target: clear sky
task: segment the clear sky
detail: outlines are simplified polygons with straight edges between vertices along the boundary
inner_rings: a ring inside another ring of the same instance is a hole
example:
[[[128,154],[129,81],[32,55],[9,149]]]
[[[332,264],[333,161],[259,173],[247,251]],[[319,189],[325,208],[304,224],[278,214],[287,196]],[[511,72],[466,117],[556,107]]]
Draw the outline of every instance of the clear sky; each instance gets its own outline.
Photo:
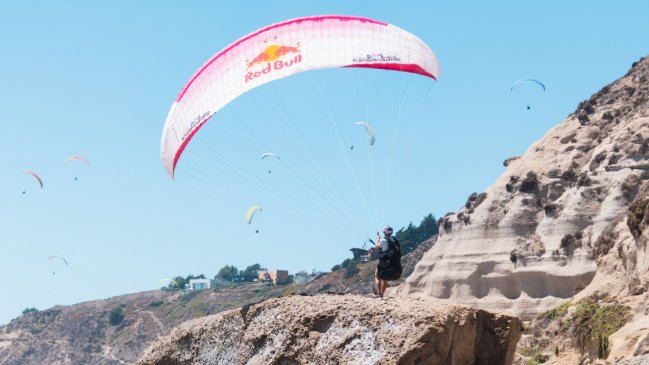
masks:
[[[348,249],[359,245],[377,227],[388,223],[399,229],[431,212],[437,216],[459,209],[471,192],[484,190],[503,172],[502,160],[519,154],[599,88],[623,75],[632,63],[649,52],[648,2],[550,1],[541,2],[333,1],[155,1],[4,1],[0,3],[0,133],[3,141],[0,145],[0,274],[5,280],[0,296],[0,323],[6,323],[27,307],[45,308],[157,288],[160,278],[201,273],[211,277],[226,263],[242,268],[257,262],[272,269],[326,270],[350,255]],[[160,134],[169,106],[187,80],[208,58],[233,41],[265,25],[296,17],[323,14],[357,15],[388,22],[416,34],[433,49],[442,64],[440,81],[386,71],[334,70],[307,73],[262,87],[240,97],[196,135],[179,164],[176,182],[167,177],[159,157]],[[377,141],[370,155],[364,130],[353,122],[367,119],[376,129]],[[546,93],[528,84],[510,93],[509,86],[520,78],[536,78],[546,83]],[[254,203],[263,207],[250,226],[244,220],[245,210]],[[92,165],[62,162],[70,155],[84,155]],[[21,172],[28,169],[38,172],[45,182],[42,191],[32,177]],[[280,154],[280,161],[258,158],[264,151]],[[51,254],[67,257],[70,267],[48,258]],[[327,103],[336,117],[331,122]]]

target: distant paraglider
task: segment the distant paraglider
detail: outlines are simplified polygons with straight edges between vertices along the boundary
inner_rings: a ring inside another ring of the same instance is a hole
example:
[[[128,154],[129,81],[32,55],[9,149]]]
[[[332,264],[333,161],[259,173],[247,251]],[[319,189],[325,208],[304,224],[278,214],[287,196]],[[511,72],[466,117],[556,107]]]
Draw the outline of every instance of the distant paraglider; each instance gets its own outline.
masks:
[[[375,141],[375,133],[373,128],[366,122],[356,122],[355,125],[362,126],[364,126],[368,134],[368,140],[369,146],[373,146]],[[353,150],[353,145],[352,148]]]
[[[39,184],[40,188],[43,189],[43,182],[41,178],[40,178],[38,174],[30,170],[27,170],[23,171],[23,174],[28,174],[32,176],[36,179]],[[26,192],[25,190],[21,193],[25,194]]]
[[[538,85],[542,88],[543,91],[546,91],[546,88],[544,84],[538,80],[534,79],[521,79],[512,84],[511,88],[510,86],[510,91],[514,92],[513,91],[517,86],[518,85],[524,83],[534,83]]]
[[[49,255],[48,260],[59,260],[63,262],[66,266],[67,267],[69,266],[68,261],[64,258],[60,256],[50,256]]]
[[[273,153],[268,152],[270,153],[265,153],[261,155],[261,158],[262,160],[269,156],[274,157],[274,158],[279,160],[279,156],[277,154]]]
[[[64,258],[60,256],[49,256],[48,258],[48,262],[49,261],[55,260],[63,262],[67,268],[69,266],[68,261]],[[54,275],[57,273],[54,271],[53,270],[52,275]]]
[[[249,207],[246,212],[246,222],[250,225],[254,216],[257,211],[262,211],[262,208],[259,206],[256,205]]]
[[[64,163],[67,164],[71,161],[79,161],[84,162],[89,168],[90,164],[89,162],[85,157],[81,156],[70,156],[64,160]],[[74,180],[77,181],[78,179],[77,175],[76,177],[75,175]]]
[[[546,89],[545,85],[541,82],[539,80],[533,79],[521,79],[512,84],[512,85],[509,90],[513,92],[516,87],[521,84],[526,83],[530,83],[535,84],[542,88],[543,91],[547,90]],[[531,110],[531,109],[530,105],[527,105],[526,110]]]
[[[64,160],[64,164],[65,162],[66,164],[71,161],[80,161],[84,162],[87,166],[90,166],[90,164],[88,160],[82,156],[70,156]]]
[[[273,157],[278,160],[279,160],[279,156],[278,155],[274,153],[269,152],[261,155],[261,159],[263,160],[267,157]],[[272,173],[271,172],[271,170],[268,170],[268,174]]]

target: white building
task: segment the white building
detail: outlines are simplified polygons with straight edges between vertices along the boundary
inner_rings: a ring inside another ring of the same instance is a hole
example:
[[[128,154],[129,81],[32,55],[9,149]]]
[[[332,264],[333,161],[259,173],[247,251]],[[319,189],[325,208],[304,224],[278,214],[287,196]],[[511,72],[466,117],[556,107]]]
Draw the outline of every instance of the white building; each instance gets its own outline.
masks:
[[[188,290],[206,290],[210,288],[210,280],[208,279],[190,279],[188,287]]]
[[[295,274],[294,279],[294,283],[298,285],[302,285],[306,284],[311,280],[311,276],[305,271],[300,271]]]

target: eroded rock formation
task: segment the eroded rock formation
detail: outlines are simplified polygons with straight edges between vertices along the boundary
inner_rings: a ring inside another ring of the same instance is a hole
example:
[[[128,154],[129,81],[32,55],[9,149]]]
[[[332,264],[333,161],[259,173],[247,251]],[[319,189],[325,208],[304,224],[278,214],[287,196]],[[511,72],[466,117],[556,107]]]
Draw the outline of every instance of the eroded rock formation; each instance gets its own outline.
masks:
[[[649,177],[649,58],[636,62],[625,76],[609,85],[578,106],[576,111],[529,148],[520,158],[507,160],[505,173],[477,199],[472,195],[461,210],[443,217],[440,222],[440,236],[436,245],[424,255],[411,276],[393,295],[406,295],[441,298],[490,310],[502,310],[510,314],[529,318],[556,306],[590,284],[595,276],[615,281],[619,275],[611,275],[616,269],[597,269],[602,252],[610,250],[598,243],[609,226],[625,218],[630,204]],[[625,264],[617,261],[606,266],[614,267]],[[642,281],[637,274],[635,282],[641,285]]]
[[[522,329],[520,321],[516,318],[461,306],[443,305],[427,300],[392,298],[386,300],[350,295],[318,295],[314,296],[294,296],[270,300],[238,310],[234,310],[184,323],[167,336],[160,339],[154,344],[151,352],[138,362],[139,365],[190,364],[429,364],[511,364],[514,348]]]

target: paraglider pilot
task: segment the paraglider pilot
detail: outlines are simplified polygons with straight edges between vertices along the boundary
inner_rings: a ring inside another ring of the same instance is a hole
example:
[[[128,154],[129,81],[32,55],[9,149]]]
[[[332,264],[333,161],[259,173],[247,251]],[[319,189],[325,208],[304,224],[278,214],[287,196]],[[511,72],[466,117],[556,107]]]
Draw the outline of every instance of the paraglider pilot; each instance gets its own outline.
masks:
[[[401,261],[401,249],[400,244],[396,238],[392,236],[393,232],[392,226],[387,225],[383,230],[384,238],[381,238],[377,231],[376,245],[371,250],[379,253],[379,261],[375,273],[375,285],[374,290],[376,295],[383,297],[384,293],[388,286],[388,281],[398,280],[401,276],[402,272]]]

